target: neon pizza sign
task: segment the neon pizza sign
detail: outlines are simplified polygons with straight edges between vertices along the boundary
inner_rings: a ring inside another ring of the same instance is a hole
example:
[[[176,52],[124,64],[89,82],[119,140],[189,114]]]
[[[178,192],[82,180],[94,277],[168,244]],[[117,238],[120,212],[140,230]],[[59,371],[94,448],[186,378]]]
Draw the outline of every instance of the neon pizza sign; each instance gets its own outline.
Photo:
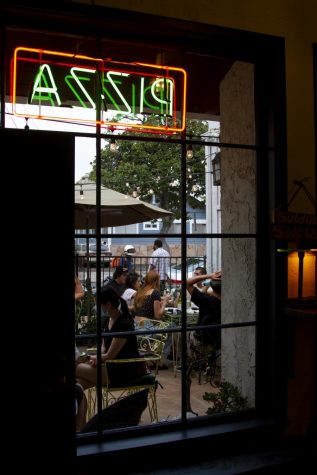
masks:
[[[153,133],[177,133],[184,130],[186,114],[186,86],[187,80],[186,71],[181,68],[142,63],[126,63],[74,54],[23,47],[19,47],[15,50],[12,65],[11,99],[14,116],[73,122],[84,124],[97,124],[106,129],[121,129]]]

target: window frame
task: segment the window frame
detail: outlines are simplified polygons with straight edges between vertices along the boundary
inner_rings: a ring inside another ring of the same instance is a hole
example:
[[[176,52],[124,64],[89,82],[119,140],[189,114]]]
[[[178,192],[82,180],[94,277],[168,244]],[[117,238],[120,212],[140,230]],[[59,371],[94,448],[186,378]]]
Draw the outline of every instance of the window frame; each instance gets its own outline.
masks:
[[[188,421],[187,425],[176,427],[167,425],[162,428],[157,428],[156,433],[145,442],[149,445],[160,438],[167,444],[167,433],[174,434],[174,444],[185,431],[192,430],[192,437],[196,437],[194,430],[205,432],[205,436],[215,437],[221,433],[236,434],[244,427],[247,432],[257,428],[275,426],[286,418],[283,406],[286,382],[278,380],[279,359],[283,345],[279,346],[282,339],[280,329],[281,308],[277,302],[283,293],[285,282],[274,277],[278,270],[274,255],[275,249],[274,243],[267,244],[267,229],[269,210],[274,208],[274,204],[282,202],[286,194],[286,155],[284,39],[203,24],[99,7],[92,12],[86,5],[67,5],[67,10],[75,14],[71,27],[75,33],[81,29],[81,34],[89,34],[95,27],[95,36],[107,30],[107,34],[117,36],[118,28],[124,26],[123,40],[128,40],[129,36],[134,34],[139,41],[149,41],[166,44],[174,41],[182,50],[185,44],[189,51],[235,58],[237,60],[253,62],[255,69],[255,87],[257,123],[256,147],[258,167],[258,182],[260,191],[257,202],[257,215],[266,217],[258,220],[256,238],[260,244],[257,248],[257,256],[262,268],[257,271],[257,324],[261,329],[261,333],[257,332],[257,366],[262,376],[257,381],[257,401],[256,410],[248,414],[236,416],[230,415],[224,419],[228,424],[226,431],[221,424]],[[132,441],[131,434],[141,432],[138,427],[132,431],[128,430],[102,437],[107,443],[103,447],[99,446],[99,452],[116,453],[120,450],[117,440],[129,439],[132,450],[145,435],[141,434]],[[45,12],[44,23],[50,29],[58,29],[57,21],[44,7],[35,11],[26,8],[14,13],[13,20],[29,18],[30,28],[37,29],[36,21],[41,12]],[[79,457],[83,457],[96,452],[98,444],[93,445],[97,438],[91,437],[79,443],[80,450]],[[266,352],[267,337],[273,343],[270,355]],[[183,138],[181,142],[183,156],[185,156],[187,141]],[[163,42],[160,29],[162,25],[168,33]],[[267,322],[267,311],[272,315],[272,327]],[[258,303],[264,301],[266,295],[268,303],[264,309]],[[59,19],[65,20],[67,16],[65,12],[59,14]],[[181,236],[187,238],[186,228],[182,228]],[[154,428],[145,428],[143,432],[153,433]],[[182,256],[186,257],[185,245],[182,245]],[[67,367],[73,363],[68,353]],[[267,283],[268,278],[272,281],[270,287]],[[82,12],[86,13],[86,19],[81,16]],[[67,28],[63,22],[62,30]],[[222,235],[215,236],[221,239]]]

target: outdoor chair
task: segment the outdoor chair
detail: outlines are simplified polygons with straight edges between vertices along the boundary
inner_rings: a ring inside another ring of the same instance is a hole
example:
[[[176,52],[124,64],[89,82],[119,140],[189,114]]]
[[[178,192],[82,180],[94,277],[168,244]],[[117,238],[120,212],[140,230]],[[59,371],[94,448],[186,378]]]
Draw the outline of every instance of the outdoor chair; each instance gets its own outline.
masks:
[[[148,390],[148,401],[147,405],[149,412],[151,421],[158,421],[158,416],[156,396],[156,391],[158,383],[157,376],[160,362],[165,342],[167,337],[167,333],[161,333],[157,334],[139,335],[138,338],[140,357],[136,358],[107,360],[104,364],[106,370],[109,363],[114,364],[145,362],[152,371],[148,370],[148,373],[123,386],[115,386],[108,384],[102,386],[102,402],[103,408],[108,406],[113,403],[118,401],[127,396],[147,388]],[[97,394],[96,387],[88,389],[87,401],[88,399],[88,417],[90,418],[94,415],[96,410]],[[163,329],[167,327],[167,323],[153,320],[156,329]]]

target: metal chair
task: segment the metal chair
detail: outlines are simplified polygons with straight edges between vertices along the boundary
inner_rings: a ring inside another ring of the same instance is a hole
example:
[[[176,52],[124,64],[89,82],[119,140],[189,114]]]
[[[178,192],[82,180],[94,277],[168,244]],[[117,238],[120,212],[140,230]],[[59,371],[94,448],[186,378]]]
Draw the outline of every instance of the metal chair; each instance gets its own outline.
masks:
[[[107,372],[107,364],[119,364],[126,363],[145,362],[149,367],[151,364],[151,371],[135,380],[125,385],[115,386],[110,383],[102,386],[102,402],[103,408],[127,396],[144,389],[148,389],[148,406],[151,421],[158,421],[158,414],[156,396],[156,390],[159,383],[157,379],[158,369],[167,335],[166,333],[161,333],[157,334],[146,334],[138,336],[138,342],[140,358],[120,359],[108,360],[103,364]],[[88,419],[94,415],[96,410],[97,394],[96,387],[88,389],[87,401],[88,399]],[[167,327],[167,323],[155,320],[153,320],[154,328],[162,330]]]

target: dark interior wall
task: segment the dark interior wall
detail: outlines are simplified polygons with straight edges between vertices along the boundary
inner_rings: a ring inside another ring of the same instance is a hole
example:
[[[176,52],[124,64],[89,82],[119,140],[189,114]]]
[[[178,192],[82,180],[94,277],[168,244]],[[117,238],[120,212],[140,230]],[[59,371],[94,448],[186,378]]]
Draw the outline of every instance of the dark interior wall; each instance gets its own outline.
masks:
[[[23,463],[24,459],[18,457],[21,451],[33,470],[38,464],[46,474],[53,465],[65,464],[66,456],[70,457],[74,450],[73,442],[74,436],[74,406],[72,382],[73,374],[74,342],[73,320],[74,304],[73,223],[74,137],[63,133],[0,129],[3,162],[8,179],[7,206],[3,207],[3,216],[6,224],[4,233],[10,254],[8,261],[4,257],[3,273],[11,283],[14,296],[10,303],[11,309],[6,338],[10,343],[10,355],[17,357],[15,364],[7,367],[12,397],[11,417],[9,427],[13,434],[10,444],[14,444],[17,457]]]
[[[314,101],[315,123],[315,200],[317,197],[317,137],[317,85],[317,43],[313,43],[313,56],[314,54],[313,62],[314,70],[313,75],[314,73]]]

